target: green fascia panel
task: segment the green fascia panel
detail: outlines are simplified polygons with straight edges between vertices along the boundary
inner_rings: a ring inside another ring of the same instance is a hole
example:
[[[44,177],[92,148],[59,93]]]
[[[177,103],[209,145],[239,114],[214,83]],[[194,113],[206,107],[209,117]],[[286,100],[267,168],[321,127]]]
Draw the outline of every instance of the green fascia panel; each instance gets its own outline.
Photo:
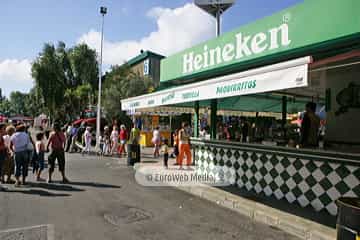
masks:
[[[238,70],[243,70],[257,66],[270,64],[305,55],[313,55],[321,52],[338,48],[349,47],[355,44],[359,44],[360,36],[360,16],[358,12],[360,5],[360,0],[304,0],[303,2],[272,15],[224,34],[219,37],[185,50],[162,60],[161,65],[161,82],[177,80],[186,81],[194,79],[208,78]],[[183,64],[183,59],[188,59],[187,64]]]

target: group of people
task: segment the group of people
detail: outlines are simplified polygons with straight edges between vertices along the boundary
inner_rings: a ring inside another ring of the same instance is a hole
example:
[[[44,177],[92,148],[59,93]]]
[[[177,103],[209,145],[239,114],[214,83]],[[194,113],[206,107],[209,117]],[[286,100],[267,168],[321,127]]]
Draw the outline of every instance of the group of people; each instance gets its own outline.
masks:
[[[316,114],[317,104],[313,102],[308,102],[305,106],[305,111],[302,115],[301,122],[295,132],[294,129],[284,125],[283,121],[277,121],[273,118],[256,118],[251,121],[244,117],[232,117],[224,121],[219,121],[217,124],[217,131],[216,138],[220,140],[224,140],[240,142],[261,142],[265,139],[272,140],[282,137],[285,143],[288,138],[288,142],[287,146],[291,147],[295,147],[297,146],[305,148],[318,148],[320,139],[324,134],[324,126],[322,126],[319,116]],[[206,138],[209,133],[209,127],[205,125],[201,127],[199,135],[202,138]]]
[[[153,136],[152,141],[154,145],[154,157],[160,156],[160,149],[163,154],[164,160],[164,166],[168,169],[168,163],[169,155],[177,159],[175,165],[179,165],[182,170],[184,157],[186,157],[186,166],[190,166],[192,162],[191,149],[190,145],[191,129],[187,122],[183,122],[181,128],[176,130],[172,137],[173,137],[173,150],[170,155],[170,150],[168,138],[161,141],[161,135],[157,126],[153,132]]]
[[[100,141],[100,154],[103,155],[112,155],[115,153],[119,155],[120,156],[123,154],[127,154],[126,149],[126,145],[128,138],[128,133],[125,125],[121,124],[123,125],[120,125],[120,131],[116,125],[114,125],[112,130],[110,133],[110,128],[107,126],[104,127],[104,131],[103,132],[100,136],[99,143]]]
[[[126,143],[128,139],[128,133],[125,125],[120,125],[120,131],[117,125],[114,125],[111,131],[109,126],[105,126],[100,136],[99,135],[100,148],[98,153],[101,155],[109,155],[120,154],[118,155],[126,154]],[[77,148],[76,141],[79,141],[83,143],[83,147],[81,151],[82,154],[89,153],[91,152],[95,134],[93,132],[94,129],[90,126],[81,126],[79,127],[73,124],[69,124],[64,130],[66,140],[65,147],[65,152],[76,152]]]
[[[26,179],[28,176],[29,166],[32,166],[32,171],[35,177],[36,181],[42,181],[41,174],[45,167],[45,153],[51,151],[48,157],[49,173],[47,181],[50,183],[52,182],[52,177],[55,167],[55,161],[57,160],[62,177],[63,184],[69,182],[65,175],[65,156],[64,151],[66,139],[64,133],[62,132],[59,124],[54,124],[54,128],[45,145],[45,134],[39,131],[36,135],[36,140],[34,141],[28,128],[23,124],[19,124],[15,126],[2,123],[0,123],[0,180],[2,184],[6,184],[15,183],[15,186],[24,185],[27,183]],[[15,177],[15,182],[12,178],[13,174]]]

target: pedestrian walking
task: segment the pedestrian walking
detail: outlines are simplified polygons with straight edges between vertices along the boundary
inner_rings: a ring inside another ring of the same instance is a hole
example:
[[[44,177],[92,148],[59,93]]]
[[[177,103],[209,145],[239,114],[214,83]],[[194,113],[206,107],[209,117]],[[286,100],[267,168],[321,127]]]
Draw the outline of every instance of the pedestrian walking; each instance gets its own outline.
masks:
[[[14,126],[10,125],[6,127],[6,133],[8,133],[4,136],[3,137],[7,151],[7,156],[4,162],[2,169],[2,173],[3,181],[6,183],[12,183],[11,177],[14,172],[14,167],[15,169],[14,162],[14,155],[10,148],[11,137],[15,132],[16,131]]]
[[[140,135],[140,130],[137,126],[136,123],[134,123],[130,133],[130,140],[131,144],[135,145],[139,145]]]
[[[33,173],[35,173],[34,168],[34,167],[36,164],[37,158],[35,150],[35,143],[32,138],[31,134],[29,130],[30,126],[27,126],[25,132],[28,134],[30,142],[29,142],[27,147],[28,153],[28,163],[30,163],[33,169]]]
[[[45,134],[41,132],[36,135],[36,141],[35,145],[37,157],[37,162],[35,170],[36,175],[36,179],[37,181],[41,181],[41,173],[44,169],[44,161],[46,148],[45,150],[44,135]]]
[[[19,124],[16,128],[16,133],[11,136],[10,141],[10,147],[12,151],[13,153],[14,151],[15,169],[15,177],[16,179],[15,186],[19,186],[20,184],[25,185],[26,183],[26,178],[28,174],[29,154],[29,149],[28,147],[31,142],[29,136],[25,131],[26,129],[24,125],[23,124]],[[20,176],[22,176],[22,180],[20,182]]]
[[[118,129],[116,125],[114,125],[113,130],[110,137],[111,141],[111,154],[112,156],[115,151],[116,153],[118,148],[119,134]]]
[[[154,151],[153,153],[154,157],[159,157],[160,155],[159,151],[160,149],[160,134],[159,127],[156,127],[153,132],[152,142],[154,145]]]
[[[53,128],[53,132],[50,134],[46,149],[49,151],[51,146],[51,152],[48,158],[48,162],[50,166],[49,170],[49,174],[48,183],[52,183],[52,175],[55,169],[55,161],[57,160],[59,167],[59,171],[61,172],[62,178],[63,183],[67,183],[69,182],[65,175],[65,155],[64,151],[65,139],[66,141],[64,134],[61,130],[60,125],[56,123]]]
[[[69,152],[72,141],[72,130],[74,126],[72,125],[74,124],[69,123],[66,129],[65,135],[66,137],[65,152]]]
[[[86,153],[89,154],[91,150],[91,144],[92,138],[91,129],[90,127],[86,127],[86,129],[83,135],[85,146],[82,152],[82,154]]]
[[[173,135],[173,140],[174,138],[173,143],[174,141],[173,148],[172,157],[176,158],[176,162],[175,165],[179,165],[179,133],[180,129],[177,129]]]
[[[192,159],[191,160],[190,141],[190,132],[189,125],[187,122],[183,122],[182,124],[182,128],[179,132],[180,149],[179,158],[179,162],[180,168],[181,170],[184,156],[186,156],[187,163],[186,161],[187,166],[190,166]]]
[[[165,139],[164,142],[163,146],[162,144],[162,149],[161,151],[163,154],[164,167],[167,168],[168,168],[168,162],[169,154],[168,139]]]
[[[120,155],[124,152],[126,155],[126,142],[128,138],[128,135],[125,125],[121,125],[120,128],[120,135],[119,133],[120,142],[119,155]]]
[[[103,153],[104,155],[108,155],[110,152],[111,146],[110,148],[111,143],[110,136],[109,128],[110,127],[106,126],[104,128],[104,140]]]
[[[7,148],[3,137],[6,135],[6,125],[2,123],[0,125],[0,174],[0,184],[4,182],[4,180],[2,174],[3,166],[7,156]],[[0,185],[0,190],[2,190],[2,188]]]
[[[76,141],[77,141],[78,133],[78,129],[74,124],[71,131],[71,142],[69,152],[71,153],[75,151],[76,152],[77,152]]]

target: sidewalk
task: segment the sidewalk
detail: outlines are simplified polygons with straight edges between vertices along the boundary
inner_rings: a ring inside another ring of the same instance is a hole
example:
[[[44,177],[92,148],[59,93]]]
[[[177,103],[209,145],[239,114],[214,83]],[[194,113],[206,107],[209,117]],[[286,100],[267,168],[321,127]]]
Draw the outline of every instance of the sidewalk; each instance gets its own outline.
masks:
[[[203,185],[199,186],[183,187],[176,187],[178,189],[207,200],[251,218],[255,221],[261,222],[285,231],[302,239],[314,239],[323,240],[327,239],[331,240],[336,239],[336,217],[330,215],[326,212],[317,212],[310,208],[303,208],[295,204],[291,204],[285,200],[283,201],[263,195],[254,193],[234,186],[222,187],[222,188]],[[162,166],[163,162],[162,157],[156,158],[153,157],[151,148],[141,148],[141,161],[140,166]],[[169,165],[174,165],[175,159],[169,158]]]

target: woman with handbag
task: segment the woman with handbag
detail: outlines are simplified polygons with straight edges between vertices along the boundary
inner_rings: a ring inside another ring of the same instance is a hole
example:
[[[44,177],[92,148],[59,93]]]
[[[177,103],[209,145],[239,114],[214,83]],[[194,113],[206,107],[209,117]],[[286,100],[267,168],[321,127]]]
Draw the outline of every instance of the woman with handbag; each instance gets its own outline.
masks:
[[[12,152],[14,152],[15,168],[15,177],[16,179],[15,186],[19,186],[21,184],[25,185],[26,183],[26,178],[28,174],[29,154],[28,147],[31,142],[30,141],[29,135],[24,131],[26,131],[26,127],[22,124],[21,124],[16,127],[16,133],[11,136],[10,141],[10,147]],[[20,176],[22,176],[22,181],[20,181]]]

